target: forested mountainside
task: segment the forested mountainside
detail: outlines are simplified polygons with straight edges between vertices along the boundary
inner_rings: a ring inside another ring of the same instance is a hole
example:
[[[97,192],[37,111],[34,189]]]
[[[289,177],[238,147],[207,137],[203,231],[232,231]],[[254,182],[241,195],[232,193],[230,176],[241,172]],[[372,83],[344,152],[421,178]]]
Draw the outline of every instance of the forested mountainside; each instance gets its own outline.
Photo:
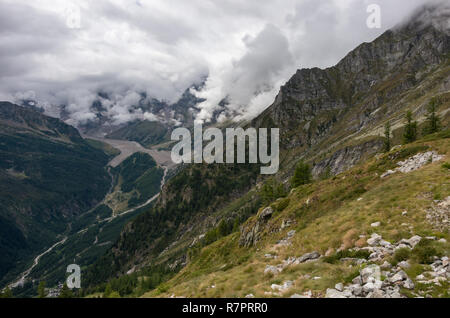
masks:
[[[136,153],[125,160],[115,168],[109,169],[114,181],[111,190],[99,206],[83,214],[71,221],[70,229],[65,233],[66,240],[41,257],[38,264],[33,268],[23,286],[14,289],[15,296],[27,297],[35,295],[37,287],[41,281],[45,281],[48,286],[57,286],[63,282],[66,275],[67,266],[74,263],[80,266],[83,270],[94,262],[106,252],[118,238],[125,224],[136,217],[151,206],[150,200],[159,193],[165,174],[163,168],[159,167],[153,158],[147,154]]]
[[[85,278],[89,284],[100,284],[113,277],[118,273],[124,273],[147,266],[156,265],[162,262],[169,263],[174,269],[183,265],[186,260],[186,249],[191,244],[194,237],[200,235],[210,227],[214,227],[217,211],[226,206],[229,201],[238,197],[250,189],[250,185],[255,183],[259,170],[258,166],[246,165],[219,165],[214,167],[200,167],[192,166],[184,169],[168,182],[155,206],[135,219],[126,226],[120,238],[108,253],[102,258],[85,274]],[[234,215],[236,222],[240,222],[256,211],[254,203],[250,200],[244,203],[243,208]],[[172,244],[173,250],[167,247]]]
[[[312,227],[319,216],[333,220],[332,214],[346,204],[351,204],[378,182],[373,170],[362,170],[370,174],[350,172],[351,178],[344,173],[356,165],[373,164],[373,156],[382,152],[386,141],[383,135],[389,121],[393,145],[402,143],[405,115],[409,110],[420,128],[426,124],[427,107],[432,100],[444,127],[448,127],[450,54],[450,42],[449,29],[444,22],[449,18],[436,13],[431,23],[423,24],[422,11],[408,23],[388,31],[371,43],[364,43],[350,53],[336,66],[323,70],[317,68],[299,70],[282,88],[273,105],[250,123],[252,127],[281,128],[281,170],[274,180],[262,180],[252,166],[236,166],[232,167],[211,165],[186,166],[178,176],[169,182],[156,206],[128,225],[117,242],[104,258],[93,266],[87,275],[91,285],[100,284],[86,292],[102,290],[106,281],[119,285],[113,278],[118,277],[131,286],[130,281],[138,282],[139,269],[144,269],[142,276],[152,275],[151,267],[167,266],[174,271],[185,267],[173,283],[180,284],[189,279],[190,289],[179,289],[170,284],[171,290],[186,292],[183,296],[196,295],[231,296],[223,290],[206,292],[210,287],[199,283],[199,279],[211,278],[228,271],[232,274],[235,267],[252,274],[253,266],[243,269],[243,264],[249,265],[257,253],[254,247],[239,246],[239,225],[251,215],[286,193],[290,177],[300,159],[310,164],[316,179],[342,175],[331,180],[360,180],[341,188],[334,182],[325,196],[319,195],[322,183],[308,189],[292,190],[289,199],[277,203],[273,211],[282,212],[295,200],[292,193],[301,193],[301,197],[309,202],[326,202],[314,208],[315,217],[306,216],[308,208],[303,202],[292,205],[293,216],[285,219],[281,227],[266,227],[269,240],[280,239],[286,228],[297,223],[298,230],[307,229],[310,238],[322,235],[319,228]],[[436,137],[436,142],[420,146],[436,149],[444,153],[449,149],[438,146],[446,143],[447,134]],[[261,224],[246,232],[251,238],[263,231]],[[433,168],[436,174],[449,172],[436,164]],[[408,148],[400,157],[406,159],[405,155],[418,153]],[[155,295],[168,289],[163,284]],[[314,244],[309,240],[301,251]],[[447,189],[441,189],[440,196],[445,195]],[[435,186],[443,180],[436,178]],[[243,287],[246,283],[235,281]],[[236,292],[231,295],[246,296]],[[129,288],[127,292],[137,291]]]
[[[31,257],[42,249],[55,243],[60,235],[70,229],[70,223],[82,213],[90,209],[101,201],[111,186],[111,179],[104,167],[109,159],[105,153],[92,147],[84,141],[76,129],[55,118],[51,118],[33,110],[1,101],[0,106],[0,251],[0,282],[4,283],[15,278],[31,261]]]

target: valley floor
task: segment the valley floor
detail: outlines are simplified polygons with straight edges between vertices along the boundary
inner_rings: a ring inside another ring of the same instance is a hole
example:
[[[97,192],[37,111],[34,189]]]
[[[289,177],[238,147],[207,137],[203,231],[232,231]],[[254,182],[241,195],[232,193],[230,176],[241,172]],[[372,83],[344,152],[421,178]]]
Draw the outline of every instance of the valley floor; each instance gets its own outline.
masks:
[[[153,157],[159,165],[168,167],[172,168],[174,165],[171,159],[171,151],[162,151],[153,149],[149,149],[145,148],[137,142],[128,141],[124,140],[117,140],[88,136],[84,136],[87,138],[102,142],[107,144],[111,146],[116,149],[120,150],[120,154],[110,161],[109,166],[114,167],[118,166],[125,160],[132,155],[137,152],[146,153]]]

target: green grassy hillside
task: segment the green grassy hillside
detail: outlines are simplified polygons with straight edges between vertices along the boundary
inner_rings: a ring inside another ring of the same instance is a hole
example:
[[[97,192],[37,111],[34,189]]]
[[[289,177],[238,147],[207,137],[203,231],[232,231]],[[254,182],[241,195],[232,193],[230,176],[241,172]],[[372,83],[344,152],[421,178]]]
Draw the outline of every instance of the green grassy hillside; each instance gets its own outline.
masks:
[[[252,293],[255,297],[286,297],[311,291],[314,297],[323,297],[327,289],[340,282],[349,283],[357,276],[361,268],[369,265],[373,261],[360,265],[339,259],[346,257],[356,257],[351,248],[367,246],[367,240],[375,232],[391,243],[417,235],[436,238],[430,244],[433,256],[450,256],[450,236],[448,224],[443,227],[437,227],[426,218],[428,211],[450,195],[450,174],[448,162],[450,153],[449,130],[422,141],[401,147],[387,154],[379,156],[335,177],[296,188],[285,198],[282,210],[277,210],[280,200],[270,204],[276,211],[268,221],[259,228],[260,239],[255,246],[247,247],[240,246],[241,232],[237,231],[202,249],[192,256],[188,266],[172,279],[144,297],[167,297],[171,295],[189,297],[244,297]],[[417,283],[417,276],[429,270],[428,264],[415,249],[405,257],[412,266],[406,271],[416,284],[415,290],[401,290],[404,295],[428,295],[448,297],[448,280],[440,284],[425,285]],[[433,150],[445,156],[444,160],[428,164],[416,171],[405,174],[401,172],[385,178],[379,178],[382,173],[394,167],[396,162],[406,159],[417,153]],[[277,275],[265,272],[266,266],[278,266],[291,257],[298,257],[313,251],[327,256],[316,261],[286,267]],[[271,288],[272,284],[281,284],[292,280],[293,286],[279,295]],[[258,220],[256,215],[241,228],[253,227]],[[396,257],[387,257],[372,263],[382,264],[385,260],[394,264]],[[292,236],[286,245],[280,244],[290,231]],[[282,224],[289,220],[291,225],[283,228]],[[372,227],[371,223],[381,222],[378,227]],[[367,258],[368,254],[361,253],[358,257]]]

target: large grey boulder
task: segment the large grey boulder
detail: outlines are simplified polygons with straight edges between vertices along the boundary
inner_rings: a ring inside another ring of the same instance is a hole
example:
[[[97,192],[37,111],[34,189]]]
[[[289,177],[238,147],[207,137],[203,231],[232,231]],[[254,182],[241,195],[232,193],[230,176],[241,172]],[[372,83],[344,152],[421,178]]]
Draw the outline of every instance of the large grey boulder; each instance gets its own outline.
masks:
[[[262,221],[266,221],[272,217],[274,211],[273,210],[271,207],[267,207],[259,214],[258,219]]]
[[[371,281],[375,280],[379,280],[381,275],[381,271],[379,266],[375,265],[371,265],[364,268],[360,271],[360,273],[362,284],[366,284]]]
[[[310,260],[314,260],[320,258],[321,254],[316,251],[315,252],[309,253],[306,254],[298,258],[298,262],[301,263],[303,263]]]
[[[327,289],[325,298],[347,298],[343,293],[337,290],[333,289]]]
[[[394,283],[394,284],[400,282],[401,282],[407,279],[408,278],[407,274],[403,271],[400,271],[394,275],[390,278],[389,277],[389,282]]]
[[[373,234],[372,234],[371,238],[367,240],[368,245],[371,246],[377,246],[381,240],[382,238],[381,236],[375,233]]]

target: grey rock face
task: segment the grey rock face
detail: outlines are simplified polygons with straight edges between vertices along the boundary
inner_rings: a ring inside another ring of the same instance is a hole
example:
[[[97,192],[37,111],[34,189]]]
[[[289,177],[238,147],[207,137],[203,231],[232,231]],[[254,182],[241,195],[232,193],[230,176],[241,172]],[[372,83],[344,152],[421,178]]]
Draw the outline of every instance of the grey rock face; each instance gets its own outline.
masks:
[[[315,68],[298,70],[281,89],[273,104],[250,124],[257,128],[270,126],[280,128],[281,136],[281,148],[286,149],[311,149],[345,130],[345,136],[352,136],[375,124],[381,124],[387,117],[380,110],[388,104],[390,114],[405,106],[400,101],[402,93],[421,84],[427,77],[429,69],[444,62],[450,49],[450,39],[448,29],[436,27],[440,24],[433,23],[425,27],[415,22],[386,32],[373,42],[360,45],[334,66],[326,69]],[[374,140],[367,143],[362,141],[360,145],[339,149],[340,142],[333,140],[336,144],[330,145],[330,156],[315,163],[312,173],[316,176],[328,170],[334,175],[351,167],[365,156],[378,151],[382,148],[384,142]],[[340,125],[344,120],[345,126]]]
[[[241,229],[240,246],[250,247],[255,245],[258,241],[260,237],[261,232],[267,222],[271,217],[274,211],[271,207],[267,207],[257,216],[257,220],[253,223],[251,223]]]
[[[319,176],[324,173],[328,170],[332,175],[336,175],[343,172],[357,164],[361,160],[364,155],[371,155],[377,153],[383,146],[383,141],[379,140],[373,140],[354,146],[350,146],[340,150],[336,152],[330,157],[325,159],[314,165],[312,172],[313,176]]]
[[[316,252],[312,252],[304,255],[299,258],[298,257],[298,262],[301,263],[303,263],[310,260],[314,260],[320,258],[320,253]]]
[[[267,207],[262,211],[258,217],[258,219],[262,221],[266,221],[271,218],[272,215],[274,211],[273,210],[271,207]]]

